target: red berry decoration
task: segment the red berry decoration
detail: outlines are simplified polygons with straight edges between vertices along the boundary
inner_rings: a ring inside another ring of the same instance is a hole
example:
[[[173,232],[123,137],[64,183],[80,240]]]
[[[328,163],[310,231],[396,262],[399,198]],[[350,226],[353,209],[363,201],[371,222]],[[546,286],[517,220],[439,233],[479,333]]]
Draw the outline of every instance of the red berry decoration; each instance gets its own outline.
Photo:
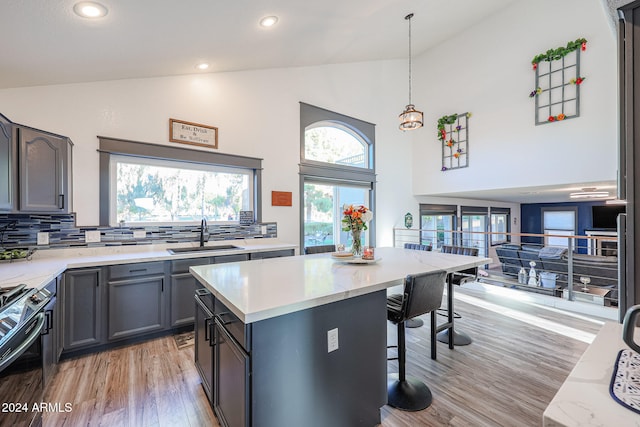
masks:
[[[533,63],[532,66],[533,70],[536,70],[538,65],[537,63]]]
[[[586,42],[582,42],[581,45],[581,50],[584,51],[586,50]]]

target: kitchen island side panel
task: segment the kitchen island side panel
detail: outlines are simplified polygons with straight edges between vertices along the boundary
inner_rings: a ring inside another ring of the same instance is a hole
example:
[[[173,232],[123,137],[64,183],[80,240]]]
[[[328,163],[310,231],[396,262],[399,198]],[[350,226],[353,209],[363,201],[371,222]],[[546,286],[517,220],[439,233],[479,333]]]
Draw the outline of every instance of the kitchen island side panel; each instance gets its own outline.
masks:
[[[331,427],[373,426],[380,423],[380,408],[387,403],[386,304],[386,289],[301,311],[252,323],[251,379],[252,426],[271,427],[292,426],[297,425]],[[338,329],[338,349],[328,353],[328,331]]]

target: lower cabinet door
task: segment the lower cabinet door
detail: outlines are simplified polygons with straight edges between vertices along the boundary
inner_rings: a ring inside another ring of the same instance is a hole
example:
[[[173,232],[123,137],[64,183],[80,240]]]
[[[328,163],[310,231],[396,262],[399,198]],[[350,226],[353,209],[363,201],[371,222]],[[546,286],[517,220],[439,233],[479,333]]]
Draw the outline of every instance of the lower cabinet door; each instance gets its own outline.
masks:
[[[171,296],[170,309],[170,327],[174,328],[186,325],[193,324],[194,318],[193,302],[195,291],[202,288],[198,281],[189,273],[171,274],[170,284],[171,288],[170,292]]]
[[[108,339],[111,340],[123,338],[165,329],[164,320],[164,276],[149,277],[118,281],[109,281],[108,286]]]
[[[45,327],[42,333],[42,338],[43,376],[43,381],[45,390],[55,372],[57,361],[57,348],[56,344],[58,339],[57,334],[59,333],[57,325],[57,318],[56,297],[53,297],[45,307]]]
[[[213,374],[214,370],[213,359],[215,350],[213,336],[213,313],[204,305],[202,301],[196,298],[195,311],[195,364],[200,376],[202,385],[205,392],[211,405],[213,405]]]
[[[215,340],[216,344],[215,359],[215,375],[214,410],[220,422],[223,427],[245,427],[250,425],[250,384],[249,357],[246,353],[233,339],[216,317],[215,322]]]

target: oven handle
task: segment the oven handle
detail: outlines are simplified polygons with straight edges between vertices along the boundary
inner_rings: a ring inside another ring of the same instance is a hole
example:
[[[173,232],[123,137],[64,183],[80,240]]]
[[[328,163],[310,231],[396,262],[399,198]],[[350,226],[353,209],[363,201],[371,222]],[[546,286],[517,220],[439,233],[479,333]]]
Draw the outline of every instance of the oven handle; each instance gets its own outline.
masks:
[[[29,335],[19,346],[0,361],[0,373],[9,365],[21,355],[39,338],[45,321],[44,313],[40,312],[37,316],[37,321],[36,325],[32,330]],[[4,355],[0,355],[1,358]]]

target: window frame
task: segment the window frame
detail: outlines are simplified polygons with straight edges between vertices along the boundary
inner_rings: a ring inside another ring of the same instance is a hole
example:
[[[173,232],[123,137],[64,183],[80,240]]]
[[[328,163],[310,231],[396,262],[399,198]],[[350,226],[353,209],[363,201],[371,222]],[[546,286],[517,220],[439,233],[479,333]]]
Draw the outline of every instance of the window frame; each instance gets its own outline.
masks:
[[[374,213],[374,218],[368,225],[369,241],[371,245],[375,246],[376,224],[375,192],[376,188],[375,159],[375,125],[371,123],[328,110],[308,104],[300,102],[300,150],[299,183],[300,210],[299,214],[300,222],[299,238],[301,250],[304,246],[304,187],[305,181],[312,181],[319,183],[352,185],[369,187],[369,201],[368,206]],[[309,126],[327,124],[333,124],[337,127],[352,134],[367,144],[367,152],[366,157],[368,165],[364,168],[305,159],[305,132]]]
[[[262,159],[258,158],[220,153],[201,150],[174,147],[166,145],[155,144],[98,136],[99,142],[99,155],[100,185],[99,194],[100,204],[99,221],[101,226],[115,226],[119,224],[111,224],[111,205],[114,201],[112,200],[111,159],[112,155],[138,157],[136,158],[161,160],[208,166],[250,170],[253,174],[251,185],[253,189],[252,200],[254,212],[254,221],[262,222],[262,211],[261,207],[262,193],[261,185],[262,179]],[[165,223],[156,222],[148,223],[154,225],[187,225],[191,223],[186,221]],[[224,223],[238,224],[236,220]],[[145,223],[134,223],[143,227]]]

